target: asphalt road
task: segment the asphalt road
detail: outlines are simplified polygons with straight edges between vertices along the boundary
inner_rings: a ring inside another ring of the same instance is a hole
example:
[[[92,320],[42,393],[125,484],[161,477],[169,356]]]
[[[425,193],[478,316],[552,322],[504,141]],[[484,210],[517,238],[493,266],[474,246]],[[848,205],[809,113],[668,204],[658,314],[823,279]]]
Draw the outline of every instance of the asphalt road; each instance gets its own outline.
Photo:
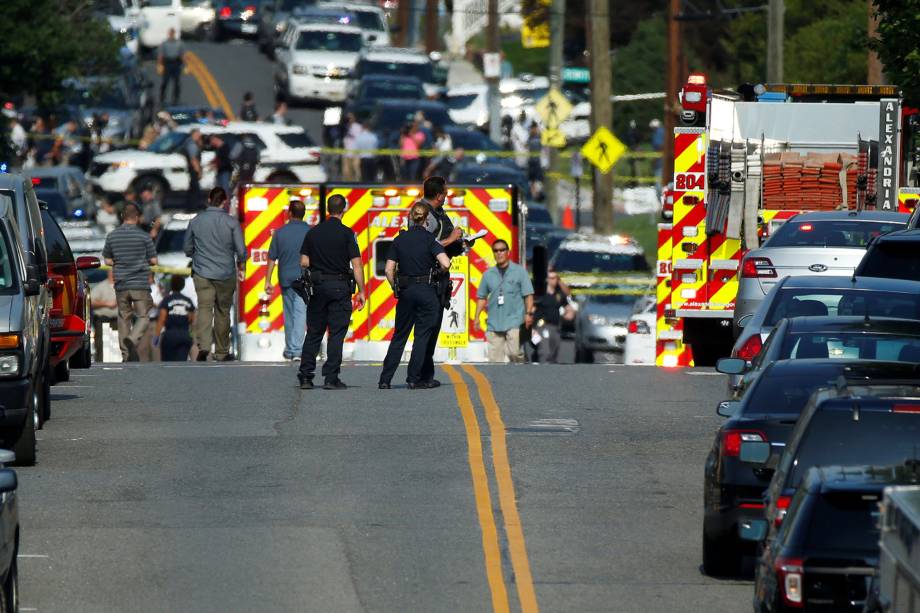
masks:
[[[468,371],[455,367],[456,386],[441,368],[442,388],[432,391],[376,390],[379,365],[348,365],[342,378],[355,388],[344,392],[301,391],[294,386],[294,368],[286,364],[97,365],[53,389],[53,417],[40,434],[38,466],[19,470],[22,527],[21,590],[25,611],[502,611],[502,592],[513,610],[534,610],[527,593],[543,611],[739,611],[749,609],[751,585],[743,581],[717,581],[700,574],[701,468],[718,421],[712,408],[722,395],[724,380],[710,372],[603,366],[479,366]],[[538,420],[564,420],[548,423],[556,432],[541,431]],[[490,386],[472,378],[483,372]],[[508,462],[501,461],[506,440]]]

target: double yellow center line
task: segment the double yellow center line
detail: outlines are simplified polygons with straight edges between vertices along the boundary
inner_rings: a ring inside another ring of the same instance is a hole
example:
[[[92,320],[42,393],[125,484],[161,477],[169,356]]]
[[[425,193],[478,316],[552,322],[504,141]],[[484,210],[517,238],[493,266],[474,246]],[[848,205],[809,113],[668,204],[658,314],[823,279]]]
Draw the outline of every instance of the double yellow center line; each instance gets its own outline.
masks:
[[[212,108],[221,108],[225,114],[228,120],[234,120],[235,118],[232,108],[223,92],[217,83],[215,78],[198,55],[190,51],[186,51],[184,58],[189,73],[195,78]]]
[[[522,613],[537,613],[538,608],[522,526],[517,507],[507,448],[505,425],[488,379],[473,366],[463,365],[463,370],[475,383],[489,429],[494,473],[498,495],[517,593]],[[509,611],[509,601],[502,564],[498,529],[495,519],[482,443],[481,431],[468,385],[458,370],[448,364],[444,368],[452,382],[466,431],[470,467],[477,513],[481,529],[487,579],[490,589],[494,613],[505,613]]]

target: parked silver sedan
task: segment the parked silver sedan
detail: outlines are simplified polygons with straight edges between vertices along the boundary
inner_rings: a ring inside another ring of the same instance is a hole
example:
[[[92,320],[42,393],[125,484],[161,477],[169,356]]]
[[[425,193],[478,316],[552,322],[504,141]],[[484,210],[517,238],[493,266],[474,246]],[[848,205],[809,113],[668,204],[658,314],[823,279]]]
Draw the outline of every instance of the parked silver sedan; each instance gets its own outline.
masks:
[[[880,235],[905,228],[909,215],[900,213],[875,211],[836,211],[805,213],[793,217],[777,229],[774,233],[760,248],[749,251],[741,262],[738,291],[734,313],[734,329],[737,337],[740,330],[738,322],[742,317],[754,313],[769,291],[782,279],[788,276],[835,275],[851,275],[860,261],[870,240]]]

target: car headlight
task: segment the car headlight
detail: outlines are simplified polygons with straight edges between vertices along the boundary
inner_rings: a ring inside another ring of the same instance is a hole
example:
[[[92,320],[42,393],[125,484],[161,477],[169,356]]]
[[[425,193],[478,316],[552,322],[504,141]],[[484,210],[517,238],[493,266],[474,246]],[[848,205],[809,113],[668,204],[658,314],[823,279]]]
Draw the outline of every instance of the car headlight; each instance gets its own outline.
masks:
[[[125,160],[112,163],[110,167],[113,171],[125,168],[129,168],[133,167],[133,162]]]
[[[587,317],[588,321],[592,324],[601,326],[608,325],[609,321],[605,316],[596,314],[588,314]]]
[[[326,71],[327,76],[334,77],[348,77],[352,72],[350,68],[344,67],[329,66]]]
[[[309,74],[309,67],[302,65],[293,65],[292,70],[293,74],[302,75]]]
[[[275,27],[276,32],[280,34],[284,32],[286,29],[286,23],[284,22],[279,22]]]
[[[8,354],[0,356],[0,377],[8,377],[17,376],[19,373],[20,359],[18,354]]]

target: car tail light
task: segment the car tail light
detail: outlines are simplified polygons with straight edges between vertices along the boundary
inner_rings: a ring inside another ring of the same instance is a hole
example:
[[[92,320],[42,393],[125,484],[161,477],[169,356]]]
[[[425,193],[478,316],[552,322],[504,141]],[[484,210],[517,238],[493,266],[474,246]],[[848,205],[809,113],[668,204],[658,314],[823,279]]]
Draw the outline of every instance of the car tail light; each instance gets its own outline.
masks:
[[[219,17],[222,19],[226,19],[231,17],[232,13],[232,9],[228,6],[225,6],[220,9],[219,13]]]
[[[775,561],[775,569],[778,583],[781,588],[784,603],[790,607],[799,608],[803,608],[803,559],[780,556]]]
[[[650,334],[650,330],[649,326],[646,322],[639,320],[631,320],[628,325],[628,333],[633,334]]]
[[[744,442],[765,442],[766,438],[762,433],[754,431],[736,430],[725,430],[722,434],[722,453],[723,457],[739,457],[741,445]]]
[[[777,278],[777,273],[772,263],[768,258],[760,257],[751,257],[743,259],[741,275],[744,278]]]
[[[920,413],[920,405],[916,404],[896,403],[893,407],[893,413]]]
[[[777,499],[776,508],[776,516],[774,520],[775,525],[779,527],[786,515],[791,501],[791,496],[782,495]]]
[[[760,352],[762,350],[763,344],[760,334],[754,334],[746,340],[737,353],[737,357],[742,358],[748,361],[752,361]]]

